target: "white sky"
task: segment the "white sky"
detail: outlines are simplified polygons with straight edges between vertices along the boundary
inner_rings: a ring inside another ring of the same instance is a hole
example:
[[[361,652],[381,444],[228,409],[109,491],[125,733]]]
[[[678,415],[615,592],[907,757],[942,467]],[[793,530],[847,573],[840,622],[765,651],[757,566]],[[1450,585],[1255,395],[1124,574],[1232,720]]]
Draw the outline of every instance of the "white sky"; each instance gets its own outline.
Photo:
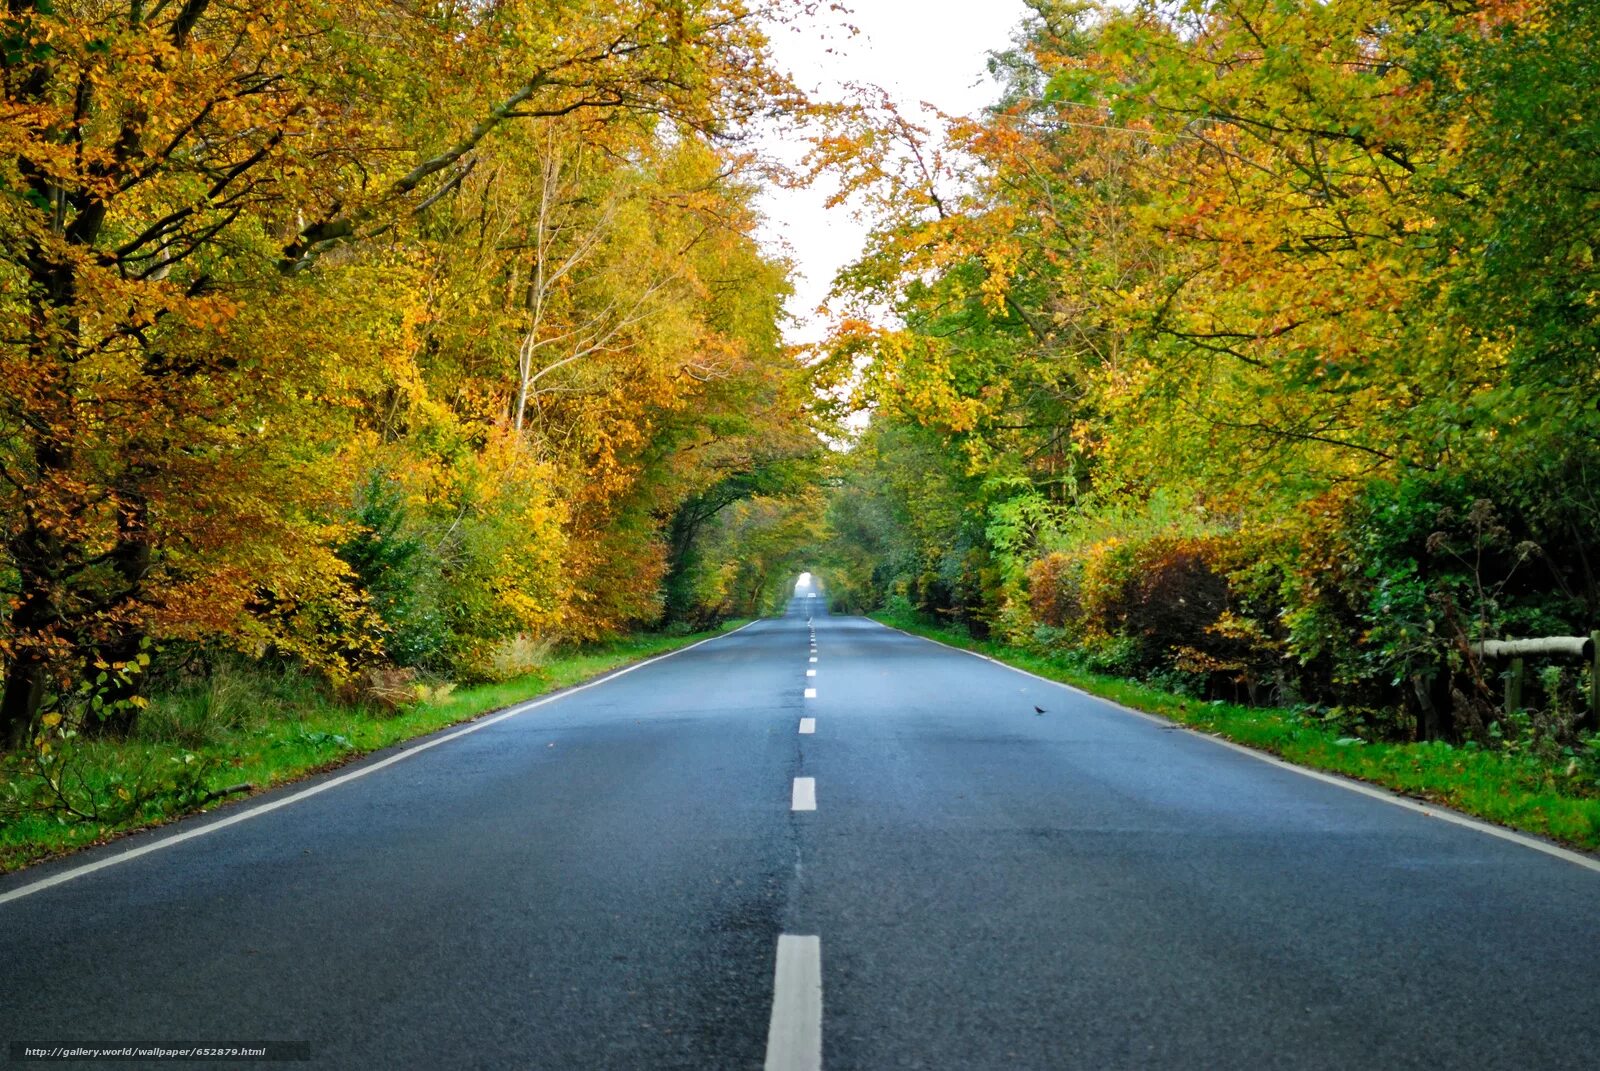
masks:
[[[993,101],[999,92],[986,73],[987,53],[1007,48],[1026,11],[1021,0],[853,0],[849,16],[820,15],[814,27],[797,33],[781,28],[772,35],[775,59],[818,99],[838,98],[845,83],[868,83],[886,88],[904,107],[926,102],[948,114],[972,114]],[[786,249],[796,264],[796,293],[788,309],[799,320],[788,332],[791,343],[818,341],[826,325],[814,315],[838,270],[856,258],[862,247],[866,227],[852,218],[848,207],[826,210],[827,189],[804,190],[771,189],[762,196],[760,206],[767,219],[763,240]],[[769,150],[795,163],[799,153],[770,144]],[[842,27],[848,22],[861,31],[850,38]]]

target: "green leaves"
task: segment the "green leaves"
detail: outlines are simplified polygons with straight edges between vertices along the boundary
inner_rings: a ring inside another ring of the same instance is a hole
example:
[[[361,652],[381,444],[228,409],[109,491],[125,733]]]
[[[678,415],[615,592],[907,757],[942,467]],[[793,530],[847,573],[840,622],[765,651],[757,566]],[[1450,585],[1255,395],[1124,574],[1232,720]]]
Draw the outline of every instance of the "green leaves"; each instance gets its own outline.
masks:
[[[1204,673],[1209,690],[1265,685],[1359,712],[1375,732],[1444,731],[1483,738],[1497,688],[1467,650],[1480,635],[1586,632],[1600,615],[1600,519],[1591,472],[1600,471],[1600,266],[1597,82],[1600,7],[1568,0],[1511,5],[1220,2],[1087,14],[1075,5],[1039,3],[1022,45],[994,65],[1006,80],[995,112],[954,129],[951,142],[977,162],[943,198],[939,218],[888,209],[863,260],[842,282],[897,307],[904,330],[839,328],[837,353],[872,360],[861,376],[877,405],[869,466],[961,472],[973,481],[924,479],[944,513],[983,518],[979,525],[928,525],[931,497],[913,482],[855,478],[843,494],[880,500],[835,504],[877,598],[905,596],[929,611],[995,623],[1018,641],[1036,634],[1029,614],[1048,614],[1048,643],[1090,648],[1063,623],[1093,621],[1093,644],[1126,644],[1125,669]],[[1139,560],[1142,583],[1183,575],[1155,551],[1189,536],[1213,542],[1229,589],[1224,613],[1163,634],[1155,652],[1128,613],[1088,614],[1082,607],[1134,582],[1117,563]],[[908,168],[883,182],[893,192],[916,181]]]

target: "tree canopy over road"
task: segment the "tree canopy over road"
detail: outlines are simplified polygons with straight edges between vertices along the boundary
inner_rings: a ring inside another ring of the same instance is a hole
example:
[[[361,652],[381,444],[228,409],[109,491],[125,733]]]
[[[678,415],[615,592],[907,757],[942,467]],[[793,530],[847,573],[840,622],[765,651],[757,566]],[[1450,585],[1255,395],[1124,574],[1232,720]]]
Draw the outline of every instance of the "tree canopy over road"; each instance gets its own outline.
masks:
[[[811,0],[567,0],[495,3],[293,0],[12,0],[0,26],[0,741],[18,807],[61,805],[60,754],[94,740],[210,740],[225,681],[291,681],[353,711],[395,710],[451,686],[525,678],[565,648],[665,625],[684,631],[767,610],[800,568],[817,569],[837,607],[921,616],[992,641],[1203,699],[1287,705],[1358,740],[1438,739],[1536,754],[1570,788],[1596,791],[1600,748],[1584,718],[1594,670],[1581,659],[1535,661],[1519,703],[1476,645],[1484,639],[1587,635],[1600,624],[1600,8],[1583,0],[1194,0],[1114,6],[1034,0],[1010,50],[992,58],[997,100],[984,114],[926,123],[873,90],[842,102],[810,101],[774,62],[768,34],[810,26]],[[808,351],[783,341],[790,265],[757,240],[757,194],[782,177],[750,147],[774,121],[813,138],[809,165],[872,223],[867,248],[836,280],[830,338]],[[190,714],[146,714],[178,694]],[[129,791],[110,774],[93,793]]]

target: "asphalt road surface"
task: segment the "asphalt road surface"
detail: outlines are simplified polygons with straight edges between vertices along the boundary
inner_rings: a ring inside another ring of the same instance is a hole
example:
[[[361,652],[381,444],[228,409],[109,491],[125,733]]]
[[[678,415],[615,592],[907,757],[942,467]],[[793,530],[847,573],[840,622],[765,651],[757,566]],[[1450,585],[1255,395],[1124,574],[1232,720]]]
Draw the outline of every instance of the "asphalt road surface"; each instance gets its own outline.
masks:
[[[989,662],[855,618],[829,617],[804,588],[785,614],[452,737],[451,731],[328,776],[0,881],[0,1044],[43,1047],[270,1047],[309,1068],[975,1068],[1579,1068],[1600,1066],[1600,871],[1575,860],[1307,776]]]

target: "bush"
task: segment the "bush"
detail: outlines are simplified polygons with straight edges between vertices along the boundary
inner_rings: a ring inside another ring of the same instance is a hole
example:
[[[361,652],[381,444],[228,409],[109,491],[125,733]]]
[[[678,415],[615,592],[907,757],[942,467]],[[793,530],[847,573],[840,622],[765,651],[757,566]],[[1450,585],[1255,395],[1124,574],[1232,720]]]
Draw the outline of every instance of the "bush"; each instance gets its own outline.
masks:
[[[1181,683],[1184,693],[1221,695],[1255,701],[1260,683],[1275,677],[1282,646],[1271,629],[1245,611],[1231,581],[1233,563],[1242,556],[1239,537],[1232,534],[1177,534],[1169,532],[1140,532],[1134,535],[1105,537],[1078,548],[1054,552],[1034,562],[1028,571],[1029,607],[1036,622],[1031,639],[1046,647],[1076,649],[1085,668]]]
[[[493,682],[502,682],[539,673],[548,663],[555,646],[554,640],[525,633],[519,633],[496,644],[482,661],[470,668],[475,678]]]
[[[887,615],[900,620],[913,619],[917,616],[917,609],[905,593],[895,592],[887,597],[884,603],[883,611]]]
[[[1235,668],[1240,652],[1232,637],[1212,629],[1229,607],[1230,589],[1226,576],[1212,566],[1220,550],[1218,542],[1200,539],[1159,537],[1132,548],[1120,598],[1110,609],[1120,616],[1121,633],[1140,641],[1142,662],[1151,669],[1171,665],[1182,651],[1199,652],[1204,658],[1216,661],[1218,669]]]
[[[136,738],[151,742],[177,743],[190,748],[204,746],[227,733],[256,722],[261,716],[258,681],[251,674],[239,672],[230,660],[217,663],[208,675],[172,693],[156,697],[139,716],[135,729]]]
[[[1137,671],[1173,668],[1180,653],[1199,653],[1229,665],[1238,660],[1239,645],[1234,637],[1212,630],[1229,607],[1230,589],[1226,574],[1218,564],[1224,548],[1220,538],[1156,536],[1135,540],[1105,540],[1090,547],[1084,556],[1078,594],[1081,627],[1086,638],[1118,637],[1131,642],[1126,654]]]
[[[426,543],[410,524],[402,487],[381,471],[374,471],[358,496],[354,513],[355,531],[339,549],[339,556],[350,566],[382,624],[383,653],[388,661],[403,667],[439,666],[451,645],[451,630],[440,606],[441,576],[437,557],[427,552]]]
[[[1077,622],[1081,615],[1082,561],[1074,556],[1060,552],[1053,552],[1034,562],[1027,571],[1027,586],[1030,608],[1036,621],[1052,628],[1063,629]]]
[[[346,706],[364,707],[370,710],[387,714],[394,714],[417,701],[420,696],[417,671],[409,667],[373,666],[364,670],[339,690],[338,700]]]
[[[1420,472],[1370,483],[1358,492],[1313,499],[1272,545],[1257,548],[1252,565],[1235,573],[1252,604],[1250,617],[1263,628],[1282,628],[1287,670],[1297,671],[1299,692],[1328,706],[1387,712],[1370,718],[1375,735],[1391,737],[1450,735],[1498,747],[1525,734],[1571,740],[1572,728],[1564,718],[1533,719],[1524,726],[1497,724],[1502,697],[1498,668],[1470,656],[1470,644],[1482,638],[1587,633],[1594,613],[1584,601],[1583,563],[1596,557],[1594,519],[1577,507],[1555,508],[1550,496],[1534,494],[1516,469],[1472,473]]]

